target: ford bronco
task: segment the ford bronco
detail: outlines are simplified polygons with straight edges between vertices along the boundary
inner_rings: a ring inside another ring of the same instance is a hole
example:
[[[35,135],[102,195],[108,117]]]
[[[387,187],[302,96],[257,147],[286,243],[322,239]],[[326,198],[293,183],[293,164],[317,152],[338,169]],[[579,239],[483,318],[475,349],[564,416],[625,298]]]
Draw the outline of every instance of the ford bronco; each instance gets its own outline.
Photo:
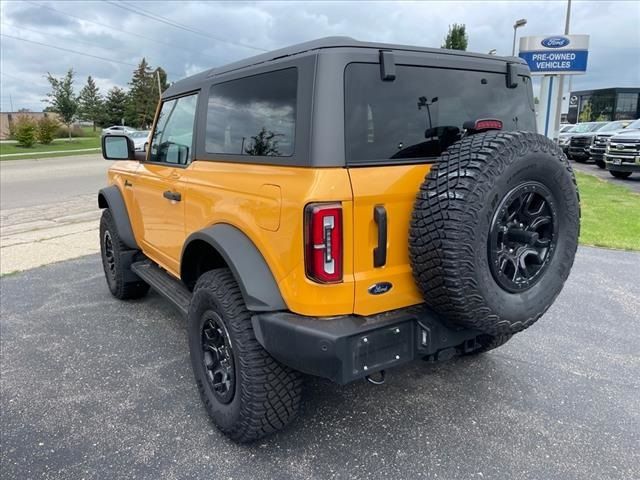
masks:
[[[135,152],[131,139],[117,134],[102,137],[103,157],[116,161],[108,173],[109,186],[99,191],[98,204],[104,209],[100,225],[102,260],[110,293],[121,300],[143,297],[152,286],[187,317],[187,334],[195,380],[205,407],[217,427],[237,442],[253,441],[288,425],[296,415],[301,399],[302,374],[320,376],[341,384],[364,378],[379,384],[387,370],[415,359],[434,361],[483,352],[499,346],[537,321],[555,300],[569,274],[577,247],[580,207],[573,171],[560,148],[536,132],[530,72],[522,60],[456,51],[360,42],[337,36],[298,45],[197,74],[173,84],[161,95],[147,152]]]

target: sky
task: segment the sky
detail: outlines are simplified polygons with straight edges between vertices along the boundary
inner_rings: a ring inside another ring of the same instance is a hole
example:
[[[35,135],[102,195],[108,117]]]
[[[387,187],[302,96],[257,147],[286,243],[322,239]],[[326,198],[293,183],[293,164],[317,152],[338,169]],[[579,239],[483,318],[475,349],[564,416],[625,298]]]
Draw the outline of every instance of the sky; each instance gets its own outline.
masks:
[[[498,55],[511,55],[515,19],[526,18],[528,23],[518,30],[518,36],[559,34],[564,32],[566,1],[501,1],[345,2],[339,1],[283,2],[109,1],[0,0],[1,85],[1,112],[26,108],[39,112],[47,105],[42,101],[49,90],[46,73],[62,77],[70,67],[76,72],[76,87],[78,92],[90,74],[104,93],[113,86],[126,87],[135,67],[143,56],[153,67],[162,66],[168,73],[169,82],[198,72],[267,51],[326,36],[345,35],[360,40],[434,47],[441,45],[451,23],[466,24],[469,40],[468,50],[483,53],[495,48]],[[572,90],[612,87],[640,87],[640,2],[636,0],[614,1],[574,1],[572,5],[570,32],[591,35],[588,73],[573,77]]]

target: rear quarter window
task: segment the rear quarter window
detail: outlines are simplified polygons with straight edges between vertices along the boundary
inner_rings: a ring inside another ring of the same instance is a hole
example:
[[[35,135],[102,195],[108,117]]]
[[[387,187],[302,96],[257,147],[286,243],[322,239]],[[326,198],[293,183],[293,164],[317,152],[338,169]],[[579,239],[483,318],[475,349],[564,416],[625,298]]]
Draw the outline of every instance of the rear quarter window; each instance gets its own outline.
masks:
[[[205,149],[207,153],[252,156],[271,156],[275,157],[290,156],[294,154],[297,101],[297,68],[289,68],[212,85],[208,97]]]
[[[506,75],[497,73],[401,65],[396,67],[396,79],[392,81],[381,81],[379,64],[351,63],[345,69],[345,135],[347,163],[388,162],[437,157],[449,146],[461,137],[464,121],[493,117],[502,121],[504,130],[535,131],[535,116],[530,96],[531,86],[529,77],[520,76],[518,87],[510,89],[506,87]]]

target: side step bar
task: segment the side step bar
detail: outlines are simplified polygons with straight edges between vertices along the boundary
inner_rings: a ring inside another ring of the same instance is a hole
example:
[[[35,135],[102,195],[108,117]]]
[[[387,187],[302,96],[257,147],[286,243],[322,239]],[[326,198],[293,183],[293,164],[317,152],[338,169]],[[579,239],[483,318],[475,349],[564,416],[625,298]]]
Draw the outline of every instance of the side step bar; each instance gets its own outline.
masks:
[[[165,297],[174,304],[179,311],[186,317],[187,315],[192,294],[184,285],[182,282],[172,276],[149,260],[134,262],[131,266],[132,271],[159,293]]]

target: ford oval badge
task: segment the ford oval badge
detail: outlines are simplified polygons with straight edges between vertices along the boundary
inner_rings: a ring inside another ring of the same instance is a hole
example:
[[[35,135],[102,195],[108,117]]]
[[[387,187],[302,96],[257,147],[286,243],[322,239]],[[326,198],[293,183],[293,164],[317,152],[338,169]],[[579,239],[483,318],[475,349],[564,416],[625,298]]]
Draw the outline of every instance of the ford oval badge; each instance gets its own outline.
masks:
[[[560,36],[555,36],[553,37],[549,37],[542,40],[541,43],[544,47],[551,48],[559,48],[567,46],[570,42],[569,38]]]
[[[386,293],[392,289],[392,284],[389,282],[380,282],[370,286],[368,289],[369,294],[374,295],[380,295]]]

